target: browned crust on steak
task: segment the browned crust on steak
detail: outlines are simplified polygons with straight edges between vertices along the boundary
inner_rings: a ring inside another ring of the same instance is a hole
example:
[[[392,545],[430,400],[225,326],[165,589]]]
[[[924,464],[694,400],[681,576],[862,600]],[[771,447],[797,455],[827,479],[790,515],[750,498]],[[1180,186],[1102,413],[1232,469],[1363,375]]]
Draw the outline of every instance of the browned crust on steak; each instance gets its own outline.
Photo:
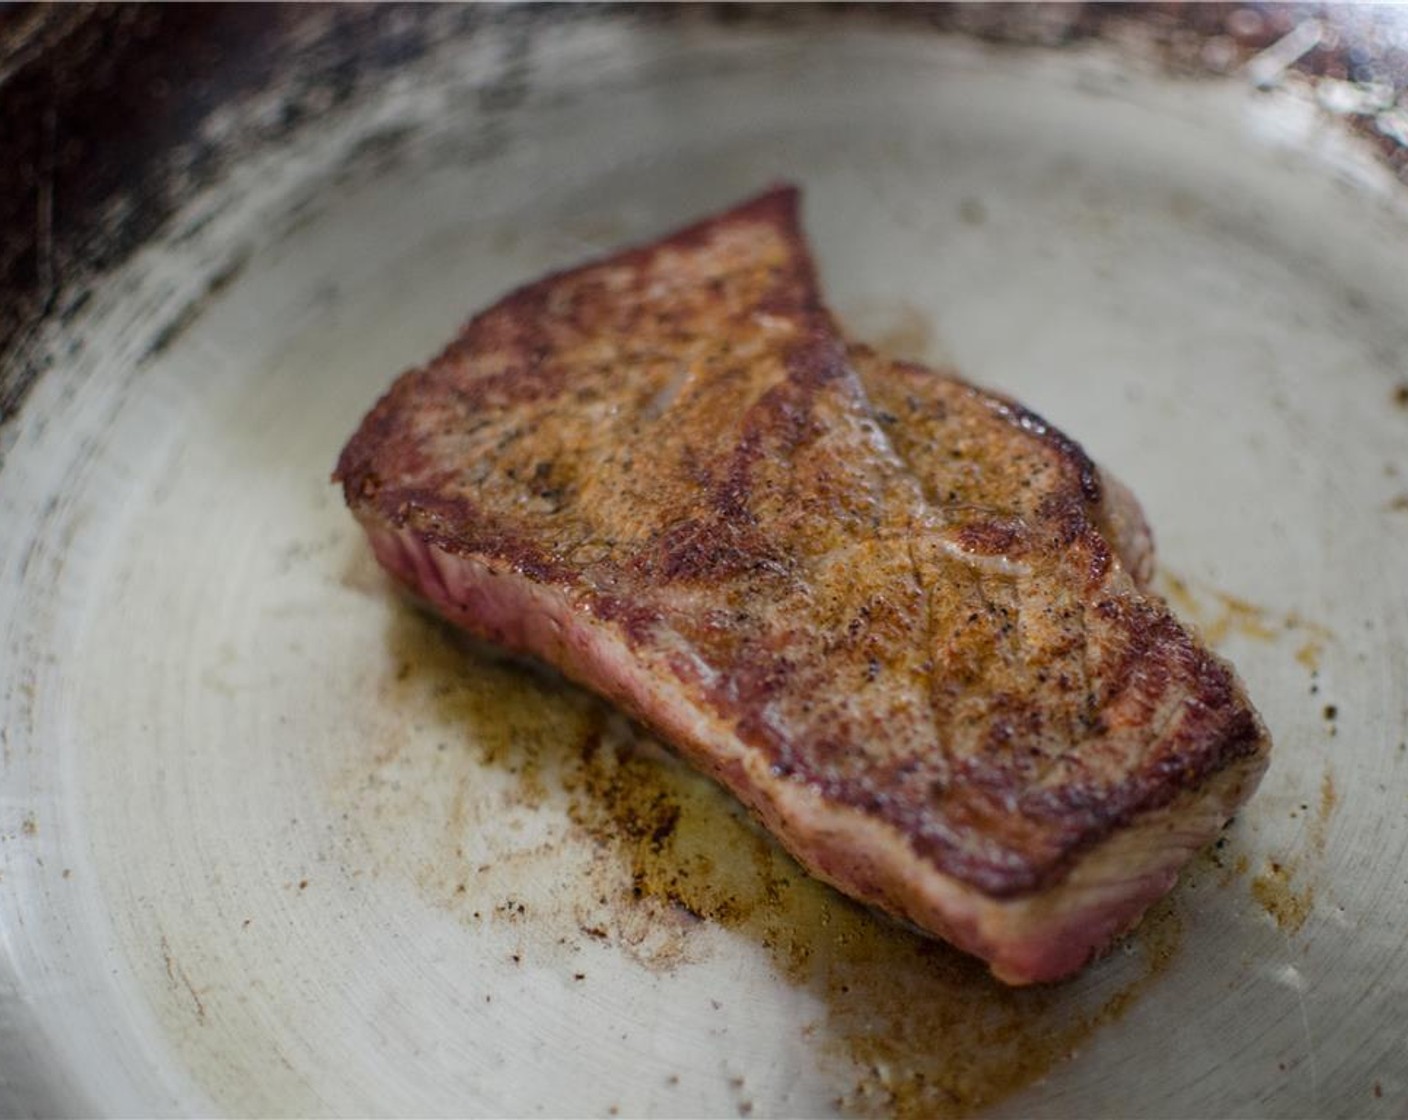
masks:
[[[664,240],[529,284],[470,321],[440,358],[401,377],[344,449],[336,476],[390,571],[479,636],[542,657],[621,703],[747,801],[803,862],[841,887],[985,955],[1012,980],[1073,968],[1168,887],[1174,869],[1254,786],[1269,743],[1233,672],[1140,588],[1153,562],[1147,529],[1129,493],[1103,476],[1078,445],[1021,405],[952,377],[845,346],[822,304],[791,189],[783,188]],[[1079,907],[1102,915],[1091,945],[1079,944]],[[1110,851],[1132,861],[1123,897]],[[1179,840],[1139,855],[1141,842],[1176,831]],[[1042,950],[1042,922],[1068,945]]]
[[[1029,888],[1047,886],[1083,852],[1142,813],[1161,807],[1229,765],[1266,749],[1266,734],[1230,666],[1206,648],[1176,620],[1162,600],[1140,594],[1125,562],[1144,575],[1153,565],[1147,530],[1136,507],[1111,507],[1110,498],[1133,505],[1126,490],[1102,484],[1098,470],[1077,443],[1010,399],[910,363],[891,363],[855,346],[852,357],[895,449],[920,481],[929,503],[962,512],[956,538],[965,551],[1028,562],[1042,593],[1037,603],[1014,605],[1018,617],[1025,611],[1057,618],[1058,638],[1070,639],[1066,649],[1027,649],[1003,669],[986,673],[965,717],[987,735],[1020,736],[1033,719],[1067,711],[1066,733],[1087,748],[1053,758],[1033,753],[1031,766],[1010,750],[996,757],[975,749],[956,785],[961,814],[974,828],[990,828],[999,819],[1023,832],[1033,826],[1065,836],[1066,850]],[[1004,885],[975,878],[1000,896]],[[1133,526],[1115,533],[1108,527],[1115,522]]]

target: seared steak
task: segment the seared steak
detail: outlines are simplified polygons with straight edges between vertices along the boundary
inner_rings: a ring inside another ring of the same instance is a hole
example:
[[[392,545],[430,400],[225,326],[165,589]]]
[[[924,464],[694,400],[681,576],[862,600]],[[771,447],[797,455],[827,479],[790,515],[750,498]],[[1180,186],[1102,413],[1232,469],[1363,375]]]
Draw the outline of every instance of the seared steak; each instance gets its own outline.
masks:
[[[1235,674],[1140,588],[1153,560],[1139,508],[1069,439],[1017,404],[948,376],[846,346],[822,302],[791,189],[782,189],[662,240],[526,286],[471,320],[439,358],[400,377],[344,449],[336,474],[382,565],[450,619],[482,638],[540,658],[614,701],[735,793],[806,867],[830,883],[986,959],[1011,984],[1050,980],[1078,970],[1173,885],[1178,869],[1256,787],[1270,743]]]

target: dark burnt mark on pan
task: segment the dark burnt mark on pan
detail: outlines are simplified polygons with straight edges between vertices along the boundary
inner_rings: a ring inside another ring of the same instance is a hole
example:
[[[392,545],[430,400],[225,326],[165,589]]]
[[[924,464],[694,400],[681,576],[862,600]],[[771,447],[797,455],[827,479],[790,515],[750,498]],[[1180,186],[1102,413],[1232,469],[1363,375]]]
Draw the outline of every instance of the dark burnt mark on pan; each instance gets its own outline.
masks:
[[[360,184],[372,181],[389,173],[406,158],[420,132],[415,125],[401,123],[392,123],[377,128],[359,139],[339,162],[331,177],[332,187],[340,191],[347,191]],[[277,218],[271,228],[277,241],[286,240],[310,224],[327,207],[328,185],[320,182],[312,185]],[[488,150],[492,153],[502,149],[497,145]]]
[[[531,86],[534,23],[531,18],[518,18],[506,26],[506,43],[500,73],[479,89],[479,105],[487,113],[498,113],[517,108],[526,100]]]
[[[515,40],[527,43],[533,26],[580,17],[548,8],[522,12],[473,6],[429,10],[401,6],[272,8],[235,5],[192,6],[36,6],[0,13],[0,223],[7,235],[0,249],[0,425],[15,416],[30,387],[49,365],[34,343],[45,317],[68,320],[85,304],[93,283],[160,232],[182,203],[254,152],[319,123],[355,98],[379,90],[388,71],[408,65],[438,46],[495,27],[516,27]],[[512,91],[488,96],[485,111],[501,112],[527,85],[521,47],[504,73],[487,79]],[[388,152],[384,132],[350,158],[353,166]],[[182,312],[171,335],[154,343],[152,357],[180,334]]]
[[[148,364],[160,357],[188,330],[214,301],[241,275],[247,266],[250,258],[248,250],[238,253],[212,276],[202,293],[178,310],[168,323],[161,329],[138,360],[139,366]]]
[[[215,179],[238,149],[288,134],[291,118],[244,119],[247,131],[218,142],[205,138],[202,129],[212,113],[279,84],[289,107],[338,68],[352,66],[350,36],[339,51],[300,55],[307,68],[299,75],[290,66],[300,36],[315,26],[367,20],[364,15],[276,20],[269,13],[235,7],[193,9],[94,6],[82,9],[33,9],[35,14],[0,25],[0,106],[6,127],[0,131],[0,215],[11,251],[0,256],[0,378],[0,422],[13,415],[38,370],[18,352],[26,329],[36,324],[47,302],[71,315],[88,281],[124,259],[158,230],[184,196]],[[35,212],[48,213],[50,221],[34,222]]]

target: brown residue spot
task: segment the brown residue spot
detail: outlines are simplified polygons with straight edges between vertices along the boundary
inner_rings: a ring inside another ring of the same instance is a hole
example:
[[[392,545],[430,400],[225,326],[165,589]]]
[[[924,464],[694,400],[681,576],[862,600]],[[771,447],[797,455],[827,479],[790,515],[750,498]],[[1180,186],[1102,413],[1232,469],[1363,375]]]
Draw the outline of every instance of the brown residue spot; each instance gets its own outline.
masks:
[[[159,941],[169,985],[175,990],[184,987],[193,1001],[196,1021],[203,1026],[206,1018],[206,1010],[200,995],[184,968],[173,955],[167,938],[163,935]]]
[[[396,723],[429,721],[419,736],[373,758],[371,775],[356,778],[357,818],[393,817],[381,859],[422,886],[426,897],[469,923],[478,912],[522,939],[511,960],[557,958],[565,974],[580,978],[583,947],[619,953],[645,970],[667,974],[720,950],[720,927],[765,949],[780,981],[813,993],[823,1010],[818,1020],[797,1029],[829,1057],[823,1062],[847,1111],[905,1117],[964,1115],[1017,1091],[1069,1058],[1102,1026],[1119,1018],[1174,959],[1182,931],[1176,899],[1158,904],[1135,933],[1084,977],[1063,985],[1011,990],[990,978],[983,964],[859,906],[807,875],[721,790],[594,699],[536,670],[489,659],[422,615],[404,610],[395,621],[383,695]],[[437,830],[408,858],[406,825]],[[515,821],[532,821],[533,843],[516,839]]]
[[[32,837],[38,834],[38,827],[36,818],[31,814],[24,816],[21,826],[21,833],[25,836]]]
[[[1323,855],[1327,840],[1329,823],[1338,805],[1338,796],[1332,772],[1327,768],[1322,778],[1317,814],[1311,825],[1310,837],[1312,854],[1317,856]]]
[[[1314,903],[1314,884],[1305,884],[1297,888],[1292,883],[1293,868],[1272,860],[1267,862],[1266,870],[1253,879],[1251,889],[1254,898],[1286,933],[1294,934],[1300,930],[1311,913]]]
[[[1338,806],[1339,799],[1332,771],[1327,768],[1322,776],[1315,815],[1306,821],[1306,848],[1296,855],[1269,859],[1263,872],[1252,879],[1252,896],[1286,933],[1293,934],[1300,930],[1314,908],[1316,893],[1314,876],[1324,856],[1328,840],[1329,825]],[[1307,802],[1299,807],[1308,813],[1309,806]]]
[[[303,891],[307,889],[309,882],[307,879],[304,879],[299,882],[298,887],[298,891]]]
[[[1311,637],[1298,648],[1295,655],[1296,659],[1300,664],[1313,673],[1318,673],[1320,662],[1320,658],[1324,648],[1323,642],[1315,637]]]
[[[1213,883],[1220,889],[1226,889],[1246,875],[1250,866],[1249,856],[1244,852],[1239,852],[1233,857],[1230,846],[1236,842],[1229,830],[1213,844],[1203,849],[1189,865],[1187,877],[1191,880],[1196,873],[1201,872],[1210,876]],[[1185,889],[1193,890],[1197,888],[1197,882],[1190,882]]]
[[[1166,598],[1195,624],[1208,644],[1215,647],[1223,645],[1231,633],[1267,641],[1276,638],[1280,630],[1292,628],[1289,615],[1285,621],[1278,621],[1273,613],[1242,598],[1209,588],[1201,588],[1195,593],[1191,582],[1164,571],[1161,581]]]
[[[1220,648],[1232,635],[1264,641],[1273,641],[1293,635],[1303,636],[1295,652],[1295,659],[1313,673],[1318,672],[1321,654],[1333,635],[1329,629],[1293,611],[1282,614],[1162,569],[1155,578],[1155,588],[1180,615],[1195,626],[1209,645]]]
[[[1408,409],[1408,381],[1402,381],[1394,389],[1392,398],[1395,405],[1400,408]]]
[[[1391,512],[1408,512],[1408,491],[1395,496],[1388,504],[1388,510]]]

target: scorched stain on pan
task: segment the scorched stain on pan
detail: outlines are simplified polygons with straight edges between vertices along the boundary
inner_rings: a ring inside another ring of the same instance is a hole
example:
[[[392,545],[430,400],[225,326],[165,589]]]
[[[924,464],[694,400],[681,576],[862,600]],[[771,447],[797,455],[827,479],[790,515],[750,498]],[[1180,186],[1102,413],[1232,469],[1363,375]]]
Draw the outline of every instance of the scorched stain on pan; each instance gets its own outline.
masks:
[[[494,658],[407,605],[392,615],[381,699],[392,718],[416,723],[409,734],[385,736],[346,787],[349,809],[365,823],[379,875],[409,876],[423,896],[469,926],[509,931],[513,965],[557,968],[585,993],[594,978],[582,961],[585,945],[607,946],[645,971],[666,978],[732,945],[716,935],[723,930],[765,951],[777,976],[814,997],[819,1013],[795,1025],[830,1076],[839,1112],[864,1115],[961,1116],[1016,1092],[1079,1051],[1099,1028],[1120,1018],[1176,957],[1184,926],[1177,894],[1159,904],[1102,966],[1094,983],[1010,989],[991,979],[980,963],[853,903],[808,876],[723,793],[597,701],[542,671]],[[408,830],[422,839],[408,861]]]

